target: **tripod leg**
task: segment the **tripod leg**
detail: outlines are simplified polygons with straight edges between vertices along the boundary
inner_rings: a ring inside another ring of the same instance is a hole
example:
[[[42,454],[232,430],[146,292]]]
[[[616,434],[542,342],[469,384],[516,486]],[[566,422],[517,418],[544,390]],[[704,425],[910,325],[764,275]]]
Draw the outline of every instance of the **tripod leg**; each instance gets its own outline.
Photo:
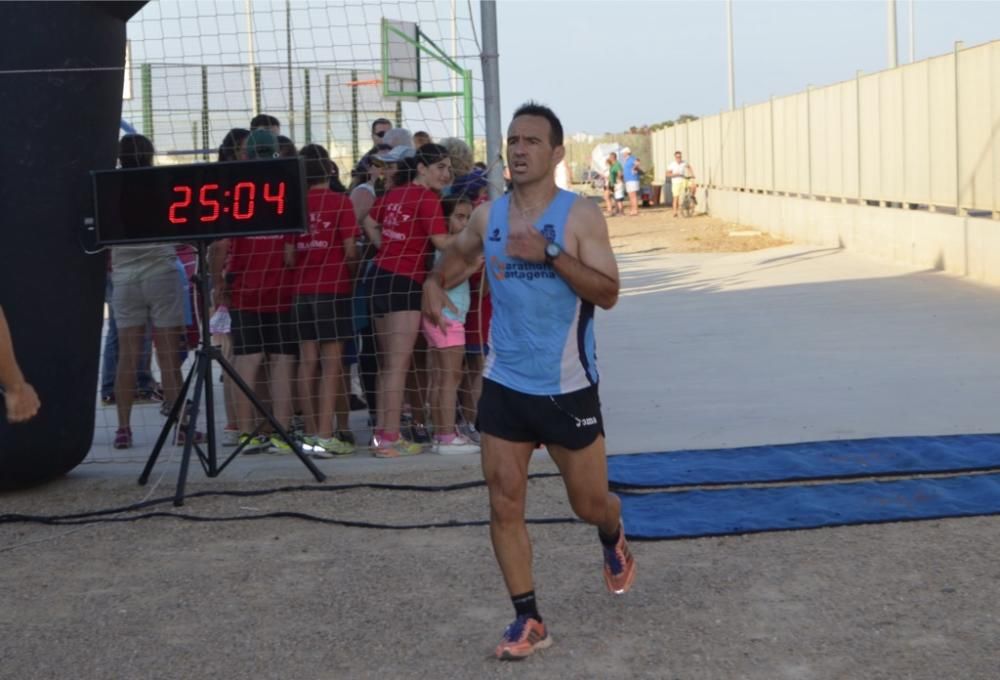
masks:
[[[216,359],[228,377],[234,384],[251,402],[257,411],[266,418],[275,430],[290,446],[295,454],[313,475],[318,482],[324,481],[326,477],[309,458],[305,456],[297,442],[291,437],[284,427],[275,419],[273,415],[260,401],[254,392],[239,375],[233,366],[220,355]]]
[[[146,484],[163,446],[174,424],[178,422],[190,388],[192,379],[198,369],[198,361],[196,360],[190,369],[181,389],[162,428],[149,458],[138,481],[141,486]]]
[[[197,375],[191,401],[191,406],[189,419],[185,427],[185,441],[178,476],[177,487],[174,501],[174,505],[178,507],[182,506],[184,502],[184,491],[190,463],[191,455],[195,445],[196,416],[199,403],[204,393],[205,387],[205,378],[208,371],[209,358],[206,353],[199,351],[196,356],[195,367]]]

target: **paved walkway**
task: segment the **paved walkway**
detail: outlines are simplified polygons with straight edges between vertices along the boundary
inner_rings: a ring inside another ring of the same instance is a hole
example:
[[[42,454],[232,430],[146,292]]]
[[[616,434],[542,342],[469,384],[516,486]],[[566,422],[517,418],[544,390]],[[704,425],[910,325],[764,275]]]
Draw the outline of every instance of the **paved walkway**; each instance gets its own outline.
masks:
[[[989,432],[998,430],[995,399],[1000,372],[1000,289],[975,285],[937,272],[920,272],[868,260],[840,250],[789,246],[750,253],[699,255],[641,254],[620,256],[623,292],[615,310],[598,313],[598,351],[609,450],[613,453],[736,446],[872,436]],[[88,459],[72,474],[89,476],[138,475],[162,422],[154,406],[141,406],[137,414],[136,448],[122,453],[109,448],[115,425],[113,408],[98,408],[95,444]],[[317,462],[332,478],[375,471],[476,467],[478,456],[423,456],[384,462],[359,453],[351,458]],[[312,479],[294,456],[259,455],[239,458],[222,474],[228,479]],[[157,469],[169,472],[175,466],[181,449],[168,446]],[[362,412],[354,414],[359,442],[367,435]],[[191,479],[202,477],[195,465]]]

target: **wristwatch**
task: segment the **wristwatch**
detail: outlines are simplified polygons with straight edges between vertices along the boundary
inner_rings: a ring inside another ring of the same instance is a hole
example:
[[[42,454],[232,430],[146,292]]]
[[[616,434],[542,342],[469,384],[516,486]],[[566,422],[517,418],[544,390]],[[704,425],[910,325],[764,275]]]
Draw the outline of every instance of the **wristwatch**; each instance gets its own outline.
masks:
[[[551,264],[562,254],[563,250],[561,246],[554,242],[549,242],[545,248],[545,258],[546,264]]]

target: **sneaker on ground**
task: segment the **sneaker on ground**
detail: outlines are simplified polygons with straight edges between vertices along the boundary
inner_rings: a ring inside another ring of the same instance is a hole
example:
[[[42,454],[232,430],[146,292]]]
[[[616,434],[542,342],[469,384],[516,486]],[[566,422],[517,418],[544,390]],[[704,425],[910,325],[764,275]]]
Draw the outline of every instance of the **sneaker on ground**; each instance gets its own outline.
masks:
[[[545,625],[533,617],[519,616],[506,628],[502,639],[495,652],[496,657],[501,660],[521,660],[531,655],[537,650],[549,647],[552,643],[552,638],[548,635]]]
[[[454,434],[442,439],[435,438],[434,448],[435,452],[441,455],[451,455],[477,453],[480,451],[480,446],[461,434]]]
[[[478,445],[481,443],[480,433],[473,424],[463,422],[458,427],[459,432],[471,441]]]
[[[416,444],[421,445],[425,450],[429,450],[433,444],[433,440],[425,424],[413,421],[411,424],[409,429],[411,441]]]
[[[354,446],[336,437],[320,438],[316,441],[320,449],[329,456],[345,456],[354,453]]]
[[[369,449],[376,458],[393,458],[417,455],[424,452],[424,447],[421,445],[406,439],[401,436],[397,439],[391,442],[386,441],[381,437],[377,435],[373,435]]]
[[[101,396],[101,401],[103,405],[107,406],[114,405],[116,402],[115,395],[112,393]]]
[[[624,594],[629,590],[634,580],[636,566],[625,536],[624,526],[620,522],[619,529],[619,539],[613,547],[602,546],[604,555],[603,577],[609,592],[616,595]]]
[[[237,446],[240,442],[240,432],[234,427],[227,427],[222,431],[221,443],[223,446],[232,447]]]
[[[356,446],[356,440],[355,436],[353,432],[349,430],[340,430],[335,433],[336,438],[353,446]]]
[[[182,446],[186,443],[186,429],[178,428],[175,439],[175,445]],[[194,444],[201,444],[206,441],[206,437],[204,433],[196,430],[194,436]]]
[[[279,435],[277,433],[270,435],[269,442],[270,452],[280,454],[291,454],[293,451],[292,447]]]
[[[270,444],[269,438],[259,435],[252,435],[245,433],[239,435],[238,441],[238,445],[242,447],[242,454],[255,454],[260,453],[268,448]]]
[[[132,447],[132,433],[129,427],[117,428],[113,446],[116,449],[126,449]]]

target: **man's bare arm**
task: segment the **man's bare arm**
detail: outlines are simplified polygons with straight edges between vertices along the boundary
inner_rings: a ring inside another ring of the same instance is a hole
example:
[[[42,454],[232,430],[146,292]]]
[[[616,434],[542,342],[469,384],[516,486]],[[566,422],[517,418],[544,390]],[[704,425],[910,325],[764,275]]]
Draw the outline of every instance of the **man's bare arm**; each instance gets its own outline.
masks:
[[[577,248],[575,257],[569,253],[565,253],[554,260],[553,265],[557,273],[562,276],[581,299],[591,302],[604,309],[609,309],[617,303],[620,286],[618,267],[610,241],[606,220],[596,205],[588,200],[577,200],[570,214]]]
[[[6,404],[8,422],[21,422],[29,419],[35,415],[40,407],[40,401],[33,387],[26,381],[16,360],[9,330],[2,308],[0,308],[0,386],[3,390]]]

